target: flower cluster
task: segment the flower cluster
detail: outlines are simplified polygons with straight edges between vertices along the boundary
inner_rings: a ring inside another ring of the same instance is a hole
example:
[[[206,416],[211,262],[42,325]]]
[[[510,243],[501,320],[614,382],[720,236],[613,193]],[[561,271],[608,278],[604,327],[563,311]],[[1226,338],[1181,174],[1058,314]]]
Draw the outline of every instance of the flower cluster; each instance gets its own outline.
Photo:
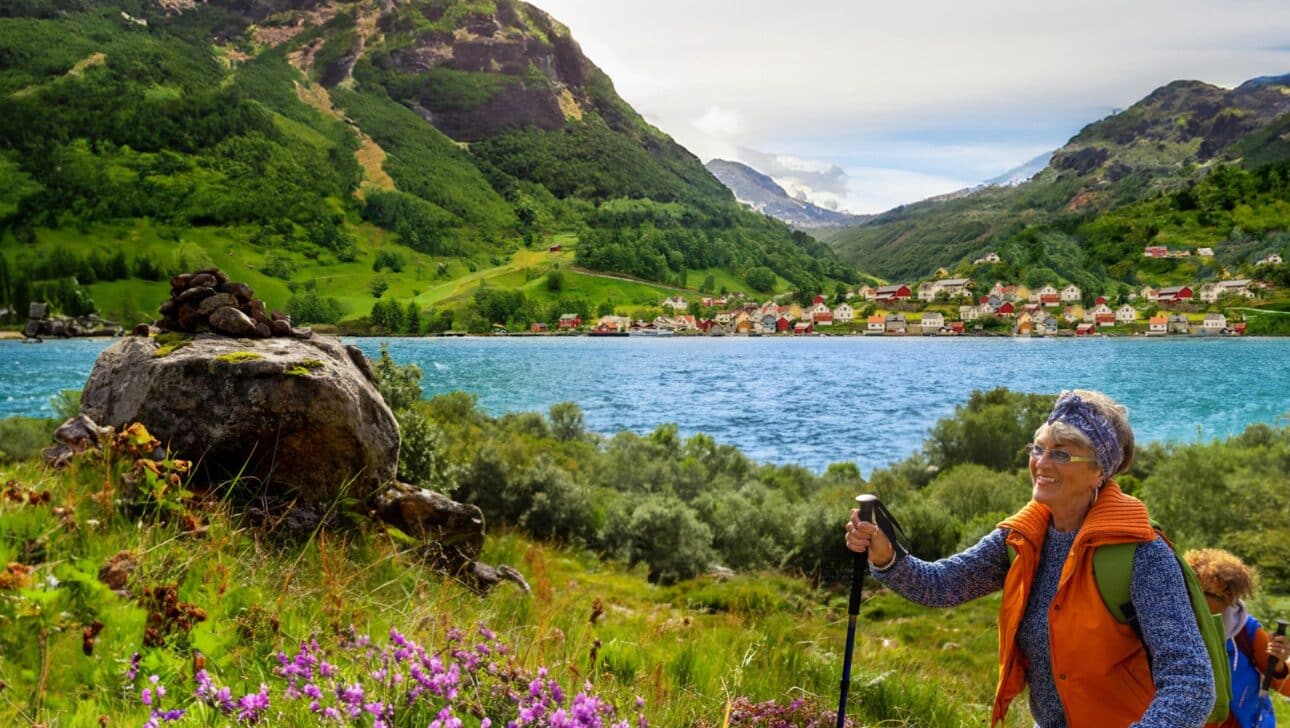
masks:
[[[613,703],[595,694],[589,682],[571,700],[543,666],[533,674],[517,665],[509,648],[492,631],[481,625],[470,640],[460,629],[449,629],[444,647],[433,651],[393,628],[382,646],[351,629],[331,655],[314,639],[301,642],[294,654],[279,652],[275,657],[273,695],[281,694],[280,715],[312,715],[317,725],[349,725],[370,720],[373,728],[384,728],[409,722],[434,728],[461,728],[464,719],[485,728],[648,728],[642,699],[637,697],[635,722],[619,716]],[[240,725],[252,725],[264,719],[270,707],[270,685],[261,684],[259,690],[235,699],[229,687],[219,687],[205,667],[196,671],[194,697]],[[164,690],[153,677],[154,690],[144,689],[144,704],[156,708]],[[148,728],[157,728],[162,721],[177,720],[184,712],[154,712]],[[137,657],[132,660],[130,679],[137,673]]]
[[[760,703],[756,703],[745,697],[738,697],[733,700],[730,706],[728,725],[732,727],[785,728],[826,728],[835,725],[836,713],[821,709],[819,705],[800,698],[783,705],[773,700]],[[849,728],[852,724],[850,719],[845,719],[845,725]]]
[[[150,717],[144,724],[144,728],[158,728],[164,722],[175,722],[184,716],[186,711],[182,709],[166,709],[162,708],[162,702],[167,693],[165,686],[161,684],[159,676],[154,674],[149,677],[150,687],[145,687],[141,692],[140,698],[142,703],[150,708]]]

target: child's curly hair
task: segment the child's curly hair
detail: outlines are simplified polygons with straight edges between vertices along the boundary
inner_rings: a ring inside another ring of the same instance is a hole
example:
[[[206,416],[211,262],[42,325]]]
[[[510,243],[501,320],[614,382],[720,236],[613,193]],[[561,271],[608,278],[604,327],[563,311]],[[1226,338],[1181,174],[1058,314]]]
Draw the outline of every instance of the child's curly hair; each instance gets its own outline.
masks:
[[[1227,551],[1220,549],[1201,549],[1185,552],[1184,558],[1196,574],[1201,585],[1206,592],[1228,599],[1245,599],[1253,595],[1258,589],[1258,576],[1256,568],[1245,565],[1238,557]]]

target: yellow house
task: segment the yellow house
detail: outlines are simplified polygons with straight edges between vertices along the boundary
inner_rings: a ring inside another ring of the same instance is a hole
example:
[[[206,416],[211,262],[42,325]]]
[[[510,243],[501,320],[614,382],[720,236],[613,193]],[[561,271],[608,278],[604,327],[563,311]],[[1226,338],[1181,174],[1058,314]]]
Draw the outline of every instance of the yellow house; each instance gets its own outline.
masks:
[[[1024,285],[1018,284],[1013,292],[1017,301],[1029,301],[1031,293],[1029,289]]]
[[[793,303],[787,307],[787,311],[782,314],[783,315],[790,320],[801,320],[803,317],[803,310],[800,304],[797,303]]]

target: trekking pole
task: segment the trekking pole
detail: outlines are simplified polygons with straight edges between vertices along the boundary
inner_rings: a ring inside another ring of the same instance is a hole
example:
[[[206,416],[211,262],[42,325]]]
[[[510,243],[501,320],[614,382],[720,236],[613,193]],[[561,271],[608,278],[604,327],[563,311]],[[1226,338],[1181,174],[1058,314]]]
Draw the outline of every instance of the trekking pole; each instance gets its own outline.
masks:
[[[1260,692],[1260,698],[1267,698],[1269,695],[1273,674],[1276,670],[1279,661],[1274,655],[1269,655],[1266,669],[1263,675]],[[1287,628],[1287,621],[1278,619],[1277,623],[1276,636],[1285,636]]]
[[[1264,671],[1259,693],[1260,702],[1269,697],[1270,689],[1272,680],[1272,676],[1276,669],[1278,660],[1275,656],[1269,654],[1267,662],[1266,670]],[[1276,636],[1285,636],[1288,623],[1284,620],[1277,620]],[[1254,722],[1254,728],[1261,728],[1262,721],[1264,714],[1261,708]]]
[[[862,599],[863,580],[869,569],[868,551],[853,554],[853,570],[848,612],[848,624],[836,727],[844,728],[856,627]],[[907,540],[899,525],[875,495],[863,494],[856,497],[859,507],[859,520],[874,522],[887,537],[897,557],[908,554]]]

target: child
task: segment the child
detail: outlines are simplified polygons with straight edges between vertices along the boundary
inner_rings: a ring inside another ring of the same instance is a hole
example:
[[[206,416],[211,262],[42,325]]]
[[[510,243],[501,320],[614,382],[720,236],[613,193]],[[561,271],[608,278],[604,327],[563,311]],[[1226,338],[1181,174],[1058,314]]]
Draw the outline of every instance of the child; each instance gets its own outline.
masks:
[[[1257,589],[1257,577],[1255,570],[1227,551],[1215,548],[1187,552],[1184,557],[1194,570],[1205,593],[1211,612],[1222,615],[1227,639],[1227,650],[1232,670],[1231,714],[1226,722],[1209,728],[1273,728],[1276,724],[1271,699],[1258,697],[1263,676],[1267,669],[1269,656],[1275,656],[1278,662],[1273,674],[1272,688],[1290,696],[1290,682],[1286,661],[1290,648],[1285,637],[1271,637],[1248,611],[1243,600],[1252,596]]]

